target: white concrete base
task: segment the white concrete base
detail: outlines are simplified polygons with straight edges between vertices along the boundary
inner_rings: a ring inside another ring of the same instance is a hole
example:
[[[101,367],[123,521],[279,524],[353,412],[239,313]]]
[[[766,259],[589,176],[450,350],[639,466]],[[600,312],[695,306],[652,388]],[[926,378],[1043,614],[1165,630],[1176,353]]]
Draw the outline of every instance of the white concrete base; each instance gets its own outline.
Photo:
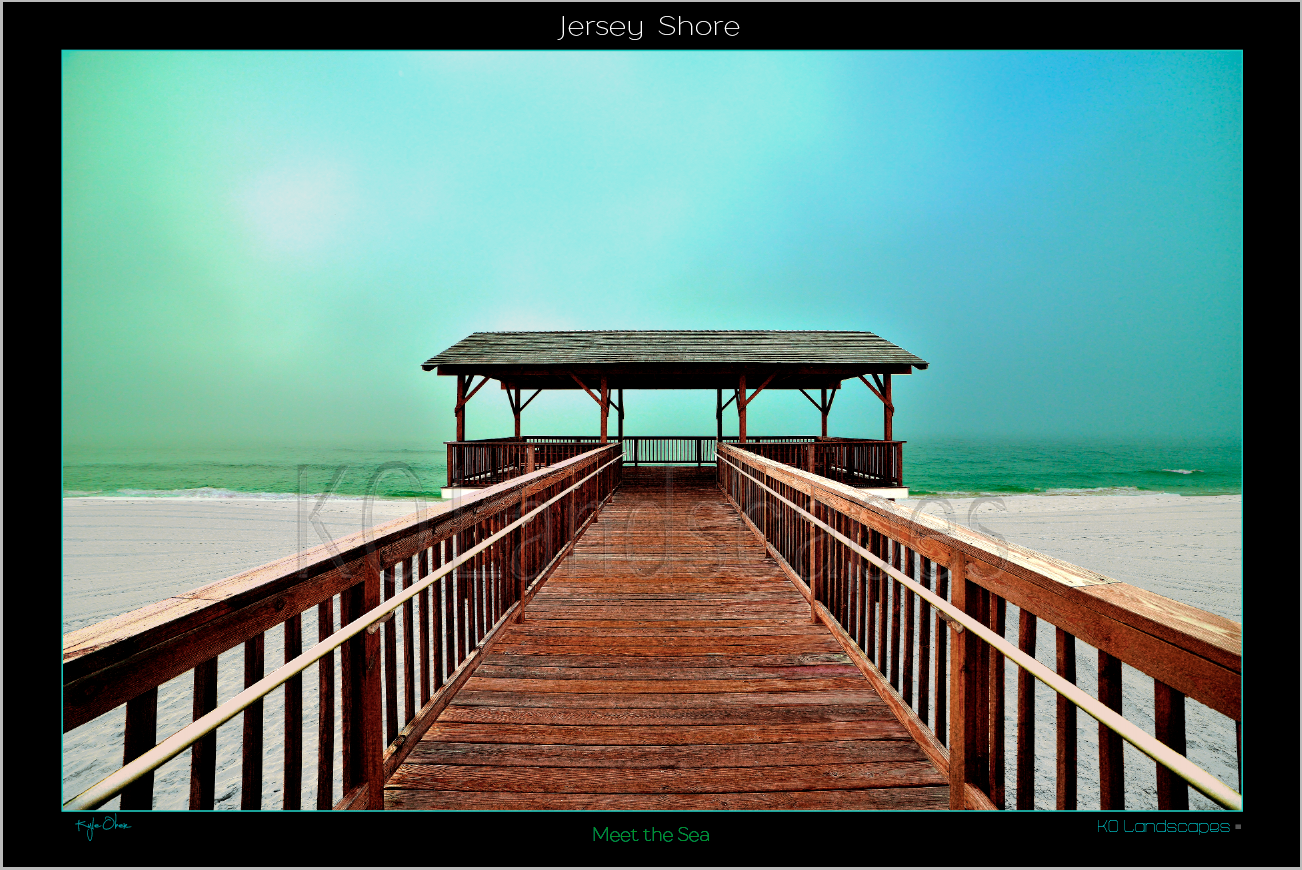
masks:
[[[892,488],[856,488],[860,491],[870,495],[892,500],[899,499],[905,499],[909,497],[909,492],[907,487],[896,487]]]
[[[445,487],[441,489],[440,496],[443,499],[459,499],[480,492],[482,488],[454,487]]]

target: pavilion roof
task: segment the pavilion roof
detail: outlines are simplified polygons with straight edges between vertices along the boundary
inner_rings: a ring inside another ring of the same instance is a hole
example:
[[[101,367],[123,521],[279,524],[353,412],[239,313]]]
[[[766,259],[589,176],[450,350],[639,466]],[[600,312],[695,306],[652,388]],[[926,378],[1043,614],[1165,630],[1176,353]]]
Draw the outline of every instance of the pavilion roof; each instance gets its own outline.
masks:
[[[842,379],[868,373],[905,374],[927,368],[927,362],[872,333],[851,331],[677,330],[609,330],[601,331],[489,332],[473,334],[423,363],[424,370],[438,369],[439,375],[476,374],[502,380],[504,385],[526,388],[578,389],[573,376],[607,376],[610,388],[735,388],[739,374],[763,378],[776,374],[770,387],[783,388],[833,386]]]

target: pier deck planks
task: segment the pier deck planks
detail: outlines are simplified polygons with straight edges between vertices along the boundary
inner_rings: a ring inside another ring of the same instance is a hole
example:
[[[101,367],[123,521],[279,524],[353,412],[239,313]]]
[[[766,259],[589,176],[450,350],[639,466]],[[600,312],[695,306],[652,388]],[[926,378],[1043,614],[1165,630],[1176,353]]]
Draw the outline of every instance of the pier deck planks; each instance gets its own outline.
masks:
[[[384,787],[386,809],[948,809],[948,785],[824,627],[811,624],[808,604],[765,553],[717,489],[712,468],[626,469],[623,485],[526,609],[524,623],[506,626],[500,640]]]

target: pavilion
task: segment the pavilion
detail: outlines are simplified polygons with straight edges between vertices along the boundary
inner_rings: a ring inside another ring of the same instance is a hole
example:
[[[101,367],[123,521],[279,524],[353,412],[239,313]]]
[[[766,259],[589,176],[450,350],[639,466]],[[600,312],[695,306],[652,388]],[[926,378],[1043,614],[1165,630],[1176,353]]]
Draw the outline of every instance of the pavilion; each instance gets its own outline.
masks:
[[[847,331],[671,330],[619,331],[476,332],[423,363],[422,369],[457,377],[456,442],[449,442],[449,489],[484,486],[568,457],[546,448],[546,463],[532,448],[526,457],[523,446],[607,442],[611,407],[617,412],[617,438],[631,444],[632,464],[713,462],[713,444],[723,440],[723,411],[735,402],[738,419],[737,443],[767,454],[788,464],[828,470],[829,476],[894,497],[902,495],[898,442],[893,440],[892,377],[927,368],[928,362],[872,333]],[[624,391],[640,389],[716,389],[716,438],[624,439]],[[521,413],[542,390],[584,390],[600,408],[600,436],[552,436],[524,439],[521,434]],[[747,408],[764,389],[799,390],[822,414],[821,436],[747,436]],[[882,439],[828,438],[828,415],[842,382],[858,378],[883,404]],[[488,381],[496,380],[506,393],[515,418],[515,438],[465,441],[465,408]],[[871,472],[865,467],[847,474],[844,461],[852,444],[896,445],[860,453],[880,454]],[[840,444],[838,459],[820,463],[813,446],[793,454],[793,445]],[[695,442],[693,450],[674,449],[665,443],[640,445],[639,440]]]

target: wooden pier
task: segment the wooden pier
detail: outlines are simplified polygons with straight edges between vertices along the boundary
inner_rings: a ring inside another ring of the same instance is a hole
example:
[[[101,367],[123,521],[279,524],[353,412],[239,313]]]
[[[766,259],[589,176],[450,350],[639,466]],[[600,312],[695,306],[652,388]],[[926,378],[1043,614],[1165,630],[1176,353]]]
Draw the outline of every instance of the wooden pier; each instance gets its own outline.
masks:
[[[385,809],[949,809],[948,783],[824,626],[811,624],[810,606],[717,488],[714,469],[673,468],[628,470],[620,488],[527,608],[525,621],[506,625],[486,650],[479,666],[384,786]]]
[[[151,809],[153,770],[185,751],[191,755],[190,809],[213,809],[218,726],[243,713],[241,808],[261,809],[264,699],[284,687],[284,809],[797,809],[1011,809],[1006,780],[1015,777],[1016,809],[1035,808],[1035,731],[1051,724],[1056,742],[1055,807],[1077,809],[1077,712],[1098,720],[1100,810],[1125,809],[1122,739],[1152,759],[1159,809],[1187,809],[1190,786],[1230,809],[1242,808],[1241,795],[1185,758],[1185,698],[1235,722],[1235,754],[1241,751],[1241,625],[1034,551],[896,505],[870,491],[878,483],[903,491],[902,442],[892,440],[892,377],[927,368],[925,361],[869,333],[747,333],[477,333],[423,365],[457,378],[457,440],[449,445],[449,481],[482,485],[436,507],[308,550],[64,636],[64,732],[125,706],[122,768],[64,805],[69,809],[95,809],[120,793],[122,809]],[[624,389],[716,389],[716,437],[624,439]],[[600,438],[522,438],[519,414],[542,390],[583,388],[600,407]],[[746,408],[766,387],[801,391],[822,414],[822,436],[746,439]],[[828,438],[827,418],[842,380],[862,381],[884,403],[882,440]],[[465,405],[491,378],[499,380],[515,415],[515,437],[466,442]],[[194,678],[193,722],[158,741],[158,686],[189,671]],[[1120,716],[1123,663],[1152,678],[1151,732]],[[217,703],[218,655],[243,646],[245,691]],[[304,759],[303,684],[310,668],[317,683],[317,759]],[[1095,648],[1099,676],[1092,695],[1077,684],[1076,643]],[[1035,661],[1038,623],[1054,627],[1056,669]],[[285,665],[266,675],[264,635],[284,631]],[[1057,693],[1053,723],[1036,723],[1035,680]],[[319,643],[305,651],[302,615],[316,609]],[[736,443],[723,437],[723,411],[737,403]],[[608,444],[607,415],[619,412],[619,434]],[[1017,645],[1006,637],[1015,608]],[[1016,752],[1005,758],[1005,729]]]

